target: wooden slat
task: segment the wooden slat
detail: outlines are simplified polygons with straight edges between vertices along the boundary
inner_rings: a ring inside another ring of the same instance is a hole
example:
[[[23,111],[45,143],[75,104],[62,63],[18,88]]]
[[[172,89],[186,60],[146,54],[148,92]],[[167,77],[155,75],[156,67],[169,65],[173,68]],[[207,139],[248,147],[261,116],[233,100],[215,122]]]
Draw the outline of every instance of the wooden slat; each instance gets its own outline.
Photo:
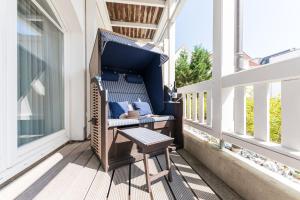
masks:
[[[139,5],[116,3],[107,2],[106,4],[111,22],[113,31],[117,33],[123,34],[129,37],[140,39],[153,39],[156,32],[157,27],[163,12],[163,8],[150,6]]]
[[[152,183],[151,187],[154,199],[164,199],[173,200],[174,198],[166,180],[164,179],[166,178],[162,178],[156,181],[157,182]],[[150,174],[155,174],[161,171],[158,163],[156,159],[155,158],[151,158],[150,160],[149,158],[149,168]]]
[[[245,87],[241,86],[234,88],[234,132],[242,135],[246,134],[246,110],[245,101],[246,103],[245,96]]]
[[[144,166],[143,161],[141,161],[131,165],[131,200],[142,200],[140,199],[146,200],[151,199],[150,196],[150,195],[146,190],[146,180],[144,170]]]
[[[73,161],[68,163],[52,180],[48,182],[47,186],[42,189],[35,197],[37,199],[45,199],[49,198],[54,199],[59,199],[64,193],[70,185],[74,184],[74,180],[75,181],[90,159],[92,155],[92,152],[90,148],[86,149],[88,147],[84,146],[85,150],[85,151],[78,156],[78,158]],[[76,173],[73,172],[78,172]]]
[[[188,200],[197,199],[193,193],[192,192],[190,187],[189,186],[181,176],[180,172],[176,169],[174,165],[172,167],[172,175],[173,181],[171,182],[169,182],[169,184],[177,200],[183,200],[190,199]],[[158,155],[157,158],[163,170],[164,168],[165,170],[166,166],[165,155]]]
[[[1,190],[0,199],[14,199],[32,185],[48,172],[50,170],[54,167],[66,157],[80,145],[79,143],[73,143],[75,144],[68,145],[63,148],[51,156],[35,167],[23,175],[7,186],[2,189]]]
[[[158,25],[163,9],[161,8],[149,6],[141,6],[125,4],[117,3],[109,3],[108,1],[107,5],[109,16],[112,21],[133,22],[143,23],[154,24]]]
[[[99,168],[100,164],[99,160],[97,159],[95,155],[93,155],[89,161],[86,166],[79,171],[76,171],[76,175],[77,173],[78,175],[76,179],[74,179],[73,184],[70,184],[67,190],[65,190],[63,194],[60,198],[62,200],[68,199],[77,200],[81,200],[85,198],[94,179]]]
[[[269,102],[270,98],[269,85],[268,83],[262,83],[258,84],[255,84],[254,87],[254,137],[259,140],[265,141],[269,141],[269,131],[270,133],[269,126]]]
[[[85,200],[101,200],[106,199],[107,194],[109,189],[109,186],[112,174],[112,171],[108,172],[108,173],[104,171],[102,167],[100,167],[87,193]]]
[[[298,79],[299,80],[282,81],[282,90],[281,94],[282,102],[281,100],[282,108],[282,129],[281,133],[282,137],[282,145],[288,148],[294,149],[298,151],[300,151],[300,137],[299,130],[300,108],[300,96],[299,92],[300,86],[300,80]]]
[[[218,196],[213,192],[213,191],[204,181],[190,166],[177,152],[172,152],[170,155],[171,159],[175,166],[176,166],[177,170],[176,172],[181,176],[182,176],[184,180],[188,186],[193,192],[197,197],[198,199],[213,200],[219,200]]]
[[[186,151],[182,149],[177,152],[177,154],[178,154],[183,158],[185,159],[183,160],[188,162],[187,166],[184,162],[183,166],[180,165],[181,162],[178,161],[173,156],[175,155],[171,153],[171,158],[174,163],[175,163],[179,170],[180,171],[184,171],[185,168],[187,168],[191,167],[200,177],[202,179],[213,188],[215,193],[218,194],[221,199],[227,200],[242,200],[242,198],[218,177],[201,163],[200,164],[199,160]],[[188,178],[186,180],[189,182]]]
[[[43,189],[47,188],[50,183],[52,183],[52,180],[56,178],[61,172],[70,162],[74,162],[86,149],[89,145],[89,142],[84,142],[86,143],[82,143],[69,154],[66,158],[62,160],[44,174],[29,187],[16,198],[17,199],[32,199],[38,195]],[[62,185],[59,181],[58,186]]]
[[[149,6],[162,7],[162,8],[166,6],[164,0],[105,0],[106,2],[119,3],[131,5],[138,5]]]
[[[136,29],[151,29],[155,30],[157,29],[157,25],[148,23],[129,22],[119,21],[111,21],[111,25],[114,27],[118,27],[131,28],[130,30],[132,31]]]
[[[129,166],[127,165],[116,169],[114,174],[112,183],[111,188],[109,194],[108,200],[124,199],[129,199]]]

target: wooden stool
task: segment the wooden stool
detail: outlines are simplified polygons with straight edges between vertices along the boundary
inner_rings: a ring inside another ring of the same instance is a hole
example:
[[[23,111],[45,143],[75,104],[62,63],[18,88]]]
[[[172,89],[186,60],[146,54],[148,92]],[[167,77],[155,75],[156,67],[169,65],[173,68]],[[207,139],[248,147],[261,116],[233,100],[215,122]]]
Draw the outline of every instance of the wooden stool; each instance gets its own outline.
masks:
[[[147,190],[150,194],[151,190],[151,183],[156,180],[166,175],[168,175],[168,181],[171,182],[172,182],[172,178],[171,165],[169,155],[169,149],[167,148],[166,147],[165,152],[166,166],[166,170],[164,170],[154,175],[150,176],[149,171],[149,163],[148,165],[149,154],[143,154],[144,157],[143,162],[144,160],[145,174],[146,178]]]
[[[140,149],[141,153],[143,153],[143,160],[145,168],[146,183],[147,187],[147,190],[150,194],[151,190],[151,183],[156,180],[166,175],[168,175],[168,179],[171,183],[172,180],[171,165],[169,154],[169,150],[168,146],[171,145],[174,139],[170,137],[145,128],[131,128],[133,129],[118,130],[120,134],[137,144],[137,145]],[[148,158],[149,160],[149,154],[156,152],[160,152],[158,151],[164,151],[165,155],[166,163],[166,170],[164,170],[154,175],[150,176],[149,169]]]

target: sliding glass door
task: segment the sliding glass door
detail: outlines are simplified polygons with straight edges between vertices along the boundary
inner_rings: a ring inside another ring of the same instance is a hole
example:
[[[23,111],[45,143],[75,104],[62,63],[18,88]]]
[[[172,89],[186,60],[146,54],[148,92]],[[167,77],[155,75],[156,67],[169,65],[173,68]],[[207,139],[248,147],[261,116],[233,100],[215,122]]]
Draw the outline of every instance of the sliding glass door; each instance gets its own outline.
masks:
[[[63,34],[55,17],[44,0],[40,5],[36,1],[26,0],[18,0],[18,16],[17,20],[18,42],[18,73],[17,75],[18,87],[18,147],[64,129],[64,88],[63,55]]]

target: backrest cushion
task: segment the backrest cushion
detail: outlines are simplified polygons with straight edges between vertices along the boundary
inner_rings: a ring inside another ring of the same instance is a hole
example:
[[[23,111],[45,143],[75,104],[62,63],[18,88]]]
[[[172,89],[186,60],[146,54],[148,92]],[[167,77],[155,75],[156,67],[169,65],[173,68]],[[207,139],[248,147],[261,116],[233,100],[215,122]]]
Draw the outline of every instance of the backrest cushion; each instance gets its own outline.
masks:
[[[125,74],[125,79],[128,83],[143,84],[143,79],[141,75],[133,74],[127,74],[126,76]]]
[[[148,95],[147,92],[144,82],[141,84],[130,83],[125,80],[124,74],[120,74],[119,76],[119,80],[117,81],[108,81],[102,80],[102,82],[104,89],[108,91],[108,101],[113,102],[118,102],[129,101],[127,102],[131,104],[134,102],[139,101],[146,102],[148,103],[150,107],[152,112],[153,112],[152,106]],[[108,117],[111,118],[111,114],[109,110],[108,115]]]
[[[115,119],[119,119],[122,114],[127,113],[128,113],[128,101],[123,101],[125,102],[109,102],[109,106],[111,113],[111,117]]]
[[[106,71],[102,71],[101,78],[101,80],[106,81],[118,81],[119,79],[119,74],[116,72],[109,70],[104,70]]]
[[[133,105],[136,110],[138,110],[141,116],[148,115],[148,114],[152,114],[152,112],[150,106],[147,102],[133,102]]]

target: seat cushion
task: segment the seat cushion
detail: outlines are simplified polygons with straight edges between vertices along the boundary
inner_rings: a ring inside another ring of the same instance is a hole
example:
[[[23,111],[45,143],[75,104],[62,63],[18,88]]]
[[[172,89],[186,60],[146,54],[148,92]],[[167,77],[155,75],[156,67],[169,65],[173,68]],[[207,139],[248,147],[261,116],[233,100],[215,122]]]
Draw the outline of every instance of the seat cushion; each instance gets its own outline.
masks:
[[[139,119],[108,119],[108,126],[111,127],[117,127],[133,125],[137,125],[141,124],[154,122],[165,121],[173,120],[175,119],[174,116],[168,115],[167,116],[163,116],[147,117],[143,117]]]

